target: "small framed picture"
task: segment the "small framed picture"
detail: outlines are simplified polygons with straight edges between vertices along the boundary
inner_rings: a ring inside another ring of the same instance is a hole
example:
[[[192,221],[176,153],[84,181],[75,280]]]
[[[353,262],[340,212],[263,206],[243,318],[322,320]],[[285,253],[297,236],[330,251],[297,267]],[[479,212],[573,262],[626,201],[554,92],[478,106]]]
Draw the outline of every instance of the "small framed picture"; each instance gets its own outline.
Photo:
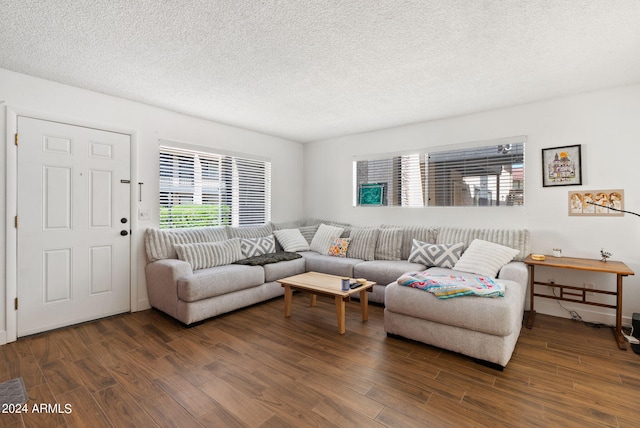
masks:
[[[367,184],[361,184],[359,189],[359,193],[358,204],[361,206],[381,206],[385,204],[385,191],[386,183],[371,183]]]
[[[569,216],[624,216],[624,190],[619,189],[613,190],[603,190],[573,191],[569,192]]]
[[[571,145],[573,146],[556,147],[552,148],[542,149],[543,187],[577,185],[582,185],[581,152],[581,145]]]

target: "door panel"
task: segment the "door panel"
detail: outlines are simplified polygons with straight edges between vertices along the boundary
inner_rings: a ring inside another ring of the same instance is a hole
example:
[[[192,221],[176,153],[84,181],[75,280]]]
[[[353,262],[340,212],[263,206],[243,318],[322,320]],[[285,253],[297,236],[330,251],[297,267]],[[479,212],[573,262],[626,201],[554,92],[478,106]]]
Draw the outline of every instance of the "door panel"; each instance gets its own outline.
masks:
[[[128,230],[129,224],[121,224],[119,220],[130,216],[130,139],[128,135],[18,116],[18,259],[18,337],[115,314],[130,311],[130,235],[122,236],[120,230]]]

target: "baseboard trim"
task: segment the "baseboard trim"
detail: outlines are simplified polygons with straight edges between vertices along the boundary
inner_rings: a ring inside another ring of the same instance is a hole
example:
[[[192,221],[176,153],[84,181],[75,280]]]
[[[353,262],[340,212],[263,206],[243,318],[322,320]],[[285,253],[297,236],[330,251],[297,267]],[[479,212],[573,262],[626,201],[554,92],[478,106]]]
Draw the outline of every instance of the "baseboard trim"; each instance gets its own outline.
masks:
[[[151,309],[151,306],[148,299],[140,299],[142,300],[138,300],[137,309],[136,311],[131,310],[133,311],[132,312],[144,311],[143,310]]]
[[[583,321],[588,322],[598,323],[615,326],[616,322],[615,315],[615,309],[610,309],[581,304],[571,304],[571,302],[560,301],[556,301],[552,299],[541,299],[535,301],[535,309],[537,313],[563,318],[571,319],[571,315],[557,303],[559,302],[565,308],[569,310],[574,311],[579,314]],[[622,325],[631,325],[631,318],[623,316]]]

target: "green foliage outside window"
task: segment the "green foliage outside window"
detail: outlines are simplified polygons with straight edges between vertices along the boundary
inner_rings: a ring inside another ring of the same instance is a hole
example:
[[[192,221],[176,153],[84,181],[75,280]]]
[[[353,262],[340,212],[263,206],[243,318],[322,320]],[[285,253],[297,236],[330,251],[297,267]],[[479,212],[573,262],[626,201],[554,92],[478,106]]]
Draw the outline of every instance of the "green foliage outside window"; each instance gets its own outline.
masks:
[[[210,205],[182,204],[180,205],[174,205],[170,207],[160,207],[160,228],[180,228],[210,226],[231,225],[231,208],[226,205]]]

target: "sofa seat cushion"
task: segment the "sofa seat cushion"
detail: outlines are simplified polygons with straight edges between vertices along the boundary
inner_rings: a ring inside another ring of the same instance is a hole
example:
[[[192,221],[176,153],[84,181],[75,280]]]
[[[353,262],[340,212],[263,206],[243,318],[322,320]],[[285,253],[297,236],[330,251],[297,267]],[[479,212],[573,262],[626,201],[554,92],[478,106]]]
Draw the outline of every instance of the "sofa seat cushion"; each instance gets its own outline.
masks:
[[[427,267],[424,265],[415,263],[411,263],[405,260],[396,261],[379,260],[375,261],[365,261],[354,266],[354,277],[359,278],[365,278],[370,281],[373,281],[380,285],[387,285],[397,280],[404,273],[416,271],[424,271]]]
[[[265,282],[272,282],[287,277],[300,274],[305,272],[305,259],[301,257],[293,260],[283,261],[276,263],[264,265]]]
[[[233,292],[253,287],[258,286],[264,283],[265,276],[263,267],[259,266],[246,266],[231,264],[232,265],[219,266],[211,268],[199,270],[178,280],[178,296],[181,301],[192,302]]]
[[[401,314],[416,318],[499,336],[507,336],[513,333],[522,323],[526,287],[522,286],[516,282],[507,280],[495,280],[505,287],[504,297],[490,298],[471,296],[458,297],[444,300],[439,299],[431,293],[419,289],[399,285],[395,282],[387,286],[385,290],[385,305],[388,310]],[[446,269],[437,268],[428,270],[434,273],[473,276],[462,272]]]
[[[319,254],[319,253],[312,251],[307,252],[299,252],[305,260],[307,273],[311,271],[347,277],[354,277],[354,266],[363,262],[363,260],[346,257],[345,258]]]

